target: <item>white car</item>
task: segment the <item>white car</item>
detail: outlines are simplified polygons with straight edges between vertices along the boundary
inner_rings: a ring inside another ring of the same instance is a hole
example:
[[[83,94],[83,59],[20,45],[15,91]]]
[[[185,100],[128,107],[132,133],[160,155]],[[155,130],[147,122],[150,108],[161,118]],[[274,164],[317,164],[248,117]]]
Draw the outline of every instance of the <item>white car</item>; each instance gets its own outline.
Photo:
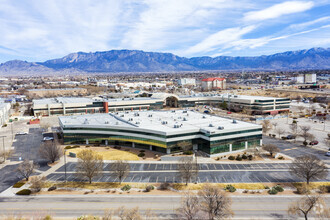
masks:
[[[45,137],[44,136],[43,141],[49,141],[55,139],[52,137]]]
[[[16,135],[25,135],[29,133],[26,132],[17,132]]]
[[[324,155],[326,156],[330,156],[330,151],[329,151]]]

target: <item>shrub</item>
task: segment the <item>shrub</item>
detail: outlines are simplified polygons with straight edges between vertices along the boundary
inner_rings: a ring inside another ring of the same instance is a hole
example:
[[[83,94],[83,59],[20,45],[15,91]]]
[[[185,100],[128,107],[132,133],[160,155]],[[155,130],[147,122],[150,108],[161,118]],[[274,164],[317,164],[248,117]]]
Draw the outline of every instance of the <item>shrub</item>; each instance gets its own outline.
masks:
[[[110,149],[110,147],[105,147],[105,149]]]
[[[184,154],[187,155],[192,155],[193,153],[193,151],[185,151]]]
[[[18,188],[22,187],[25,183],[23,182],[18,182],[14,184],[13,187],[14,188]]]
[[[304,146],[307,146],[308,144],[305,140],[303,143]]]
[[[237,189],[233,186],[229,184],[230,185],[227,185],[224,189],[227,191],[231,192],[235,192],[236,190]]]
[[[274,195],[278,193],[278,192],[273,186],[268,192],[269,194]]]
[[[329,186],[324,185],[321,185],[320,187],[319,185],[319,189],[320,193],[329,193],[330,191],[330,186],[328,185]]]
[[[138,157],[144,157],[145,155],[146,154],[142,152],[138,154]]]
[[[131,188],[131,186],[127,184],[127,185],[124,186],[120,189],[123,191],[129,191]]]
[[[244,154],[242,157],[242,159],[247,159],[248,157]]]
[[[140,152],[145,152],[145,150],[140,150]]]
[[[161,183],[159,187],[160,190],[168,190],[170,186],[170,184],[166,182],[165,183]]]
[[[38,192],[42,189],[45,184],[46,178],[42,176],[37,176],[33,178],[30,181],[31,186],[30,187],[33,191]]]
[[[236,158],[233,156],[229,156],[228,159],[230,160],[234,160]]]
[[[116,149],[120,150],[122,148],[119,146],[115,146],[114,149]]]
[[[70,144],[69,146],[67,146],[63,149],[71,149],[71,148]]]
[[[277,136],[274,134],[271,136],[274,138]]]
[[[285,158],[283,156],[279,156],[278,158],[279,160],[283,160]]]
[[[23,189],[19,191],[15,194],[18,195],[30,195],[31,194],[31,190],[27,189]]]
[[[310,191],[307,185],[305,184],[301,184],[303,185],[297,185],[296,188],[296,192],[299,194],[306,194],[310,192]]]
[[[276,191],[281,192],[285,191],[284,190],[282,186],[278,185],[277,185],[273,187]]]
[[[154,186],[153,185],[149,185],[147,187],[146,185],[145,191],[147,192],[151,192],[149,191],[154,190]]]
[[[242,157],[238,156],[236,158],[237,161],[242,161]]]
[[[89,148],[90,146],[89,145],[84,148]]]
[[[48,191],[53,191],[57,189],[57,187],[55,186],[50,186],[52,187],[48,188]]]
[[[76,145],[72,146],[72,148],[80,148],[80,146],[79,145]]]
[[[252,155],[248,155],[248,159],[251,160],[253,159],[253,156]]]
[[[264,189],[270,189],[270,187],[268,186],[264,186]]]
[[[80,146],[76,145],[72,146],[66,146],[65,149],[68,150],[69,149],[80,148]]]

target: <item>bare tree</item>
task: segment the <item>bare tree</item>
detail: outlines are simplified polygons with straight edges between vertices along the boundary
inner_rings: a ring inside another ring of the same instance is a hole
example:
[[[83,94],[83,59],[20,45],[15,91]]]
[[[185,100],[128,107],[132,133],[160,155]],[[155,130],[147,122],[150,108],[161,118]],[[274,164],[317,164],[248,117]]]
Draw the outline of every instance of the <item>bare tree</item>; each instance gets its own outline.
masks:
[[[37,165],[33,163],[33,161],[30,162],[29,160],[25,160],[18,166],[17,170],[19,174],[23,176],[28,182],[29,178],[38,167]]]
[[[122,180],[128,175],[130,171],[130,167],[128,163],[124,161],[120,160],[118,160],[114,162],[110,165],[110,171],[114,172],[113,173],[118,179],[121,185]]]
[[[267,132],[271,130],[272,128],[271,122],[268,120],[264,120],[262,123],[262,128],[264,133],[267,134]]]
[[[304,106],[300,105],[298,105],[297,108],[300,112],[301,114],[302,112],[305,108]]]
[[[302,216],[306,219],[304,220],[308,220],[308,215],[313,213],[317,216],[321,214],[321,213],[318,212],[323,212],[323,210],[318,210],[317,209],[320,205],[324,210],[326,207],[326,205],[323,199],[318,195],[307,195],[290,204],[289,208],[288,209],[288,214],[291,215],[298,216]]]
[[[275,130],[276,130],[278,123],[277,122],[273,122],[272,125],[272,127],[273,125]]]
[[[40,123],[40,127],[46,132],[47,132],[50,126],[51,125],[47,122],[43,121]]]
[[[292,132],[290,132],[293,137],[294,135],[294,139],[296,142],[296,138],[298,133],[298,128],[297,123],[293,123],[289,126],[291,131]]]
[[[180,208],[177,209],[178,217],[181,219],[192,220],[196,219],[200,219],[199,213],[200,211],[200,204],[198,196],[189,192],[186,192],[183,196],[181,200],[181,204]]]
[[[273,154],[280,152],[280,150],[276,145],[272,144],[267,144],[263,146],[263,150],[264,150],[270,153],[270,156],[273,157]]]
[[[277,128],[279,129],[276,129],[276,133],[278,134],[279,138],[281,138],[281,135],[285,133],[285,130],[281,128]]]
[[[198,164],[190,158],[188,158],[186,157],[181,159],[178,165],[179,176],[179,178],[180,176],[187,186],[188,184],[188,182],[192,180],[197,178],[199,169],[198,166]]]
[[[2,158],[0,162],[0,164],[5,162],[6,158],[9,158],[12,154],[13,152],[10,150],[5,150],[7,151],[0,150],[0,158]]]
[[[190,142],[186,141],[182,141],[180,142],[176,145],[182,149],[182,151],[186,152],[185,151],[191,150],[192,146]]]
[[[200,198],[201,205],[200,206],[201,210],[208,214],[208,219],[212,220],[219,219],[226,219],[230,217],[234,214],[231,208],[231,200],[224,192],[223,193],[219,187],[208,185],[210,184],[205,184],[203,188],[198,192],[198,194]]]
[[[300,136],[304,138],[304,143],[307,142],[307,139],[309,135],[309,130],[312,128],[309,126],[300,126],[300,130],[301,130]]]
[[[76,174],[80,177],[89,179],[89,183],[93,183],[92,182],[93,177],[97,176],[101,174],[102,174],[103,168],[103,160],[102,156],[93,151],[89,149],[86,149],[81,151],[77,154],[78,160],[78,162],[76,168]]]
[[[309,184],[310,180],[316,180],[321,179],[327,176],[328,171],[326,166],[323,161],[320,160],[320,159],[313,155],[306,155],[295,158],[290,167],[290,171],[292,175],[296,176],[299,178],[306,180],[306,183]]]
[[[62,156],[63,152],[62,148],[55,142],[53,141],[46,141],[40,146],[39,151],[41,158],[46,159],[52,162],[53,163],[57,160]]]
[[[117,215],[118,216],[120,220],[142,220],[142,217],[139,212],[139,208],[137,207],[129,209],[130,208],[124,208],[126,207],[122,206],[115,210],[115,215]]]
[[[42,176],[33,176],[35,177],[31,177],[30,183],[31,185],[30,187],[33,191],[38,192],[44,187],[46,179],[46,177]]]

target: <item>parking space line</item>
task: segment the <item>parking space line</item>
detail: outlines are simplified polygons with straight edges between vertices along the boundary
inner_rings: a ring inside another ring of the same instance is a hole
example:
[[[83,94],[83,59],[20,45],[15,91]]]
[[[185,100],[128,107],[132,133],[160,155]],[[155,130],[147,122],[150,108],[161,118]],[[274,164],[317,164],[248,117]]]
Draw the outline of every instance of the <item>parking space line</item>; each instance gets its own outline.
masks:
[[[157,184],[158,182],[158,177],[160,176],[157,176],[156,181]]]

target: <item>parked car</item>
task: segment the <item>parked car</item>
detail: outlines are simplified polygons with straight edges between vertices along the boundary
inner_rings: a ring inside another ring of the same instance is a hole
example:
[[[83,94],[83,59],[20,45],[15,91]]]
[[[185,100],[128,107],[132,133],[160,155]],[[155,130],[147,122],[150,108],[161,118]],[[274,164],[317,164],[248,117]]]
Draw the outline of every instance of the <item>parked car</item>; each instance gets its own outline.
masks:
[[[330,156],[330,151],[329,151],[327,152],[326,152],[325,156]]]
[[[43,141],[51,141],[55,139],[52,137],[45,137],[44,136]]]
[[[228,111],[227,114],[232,114],[232,112]]]
[[[319,142],[316,140],[312,141],[311,140],[310,145],[317,145]]]
[[[297,137],[293,135],[287,135],[286,139],[291,140],[291,139],[295,139]]]
[[[17,132],[16,135],[25,135],[29,133],[26,132]]]

